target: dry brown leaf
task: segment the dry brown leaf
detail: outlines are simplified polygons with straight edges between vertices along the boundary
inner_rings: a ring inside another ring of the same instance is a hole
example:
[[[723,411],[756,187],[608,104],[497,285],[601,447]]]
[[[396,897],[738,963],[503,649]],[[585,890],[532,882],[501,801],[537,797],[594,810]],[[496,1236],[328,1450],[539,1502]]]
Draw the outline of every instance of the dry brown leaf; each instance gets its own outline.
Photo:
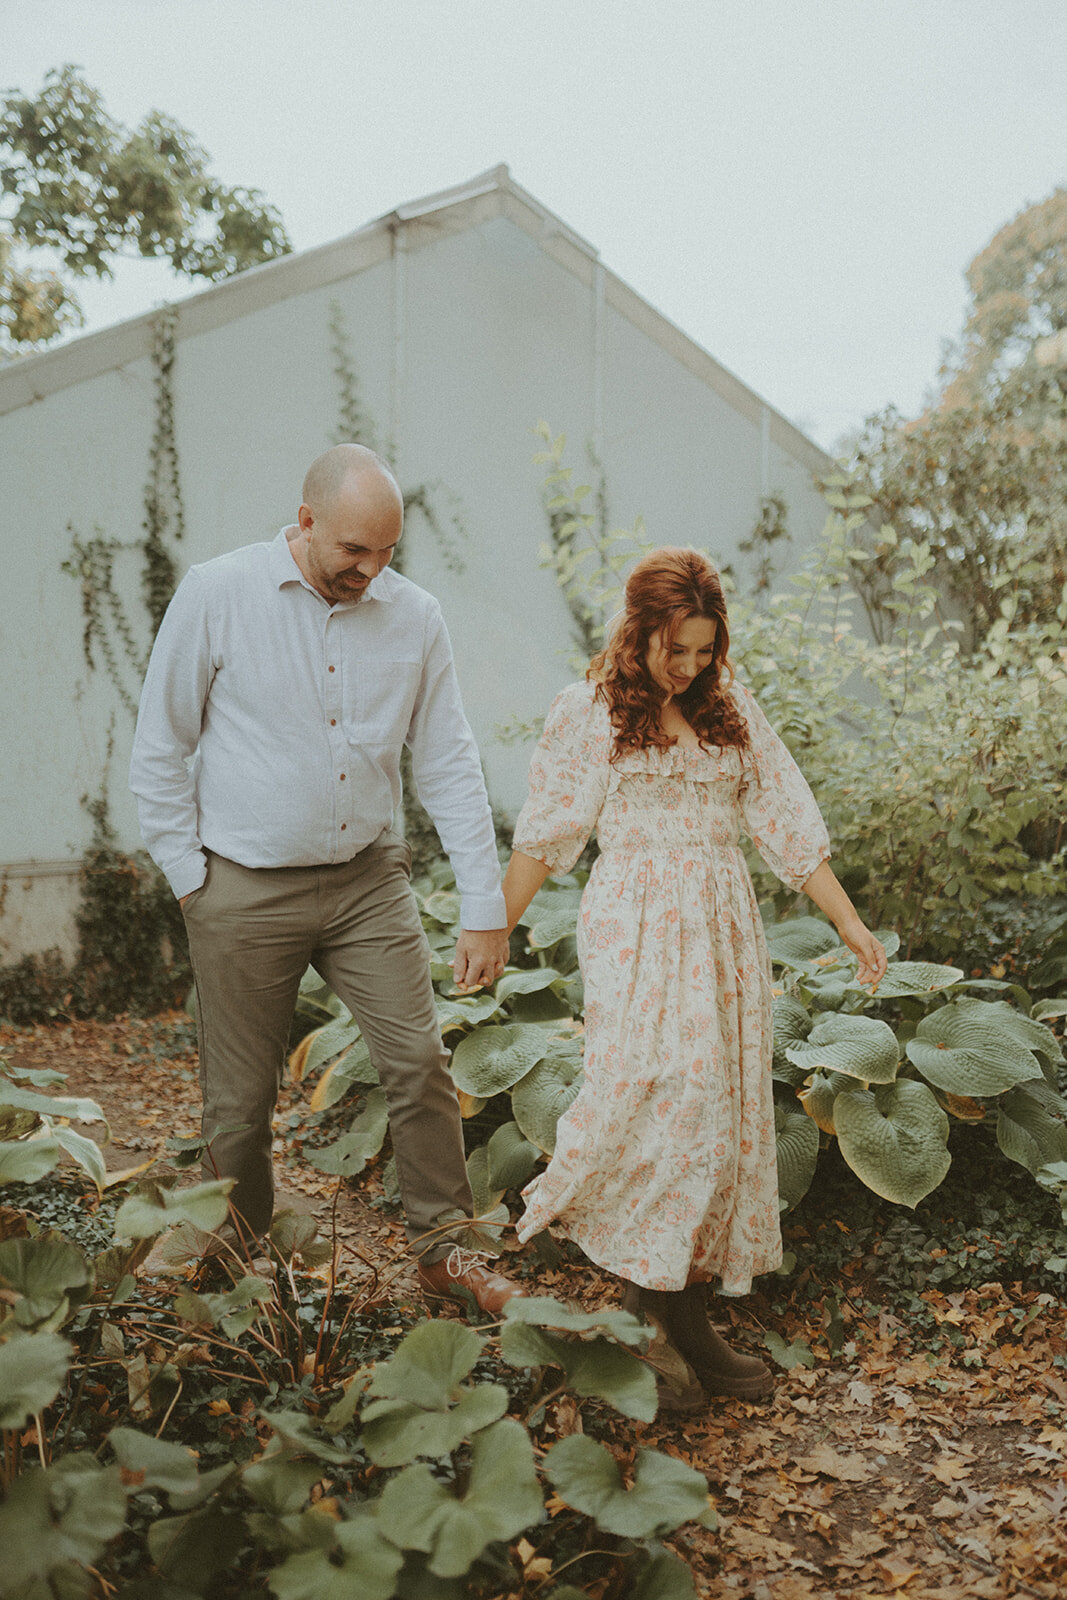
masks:
[[[847,1456],[840,1455],[829,1443],[821,1442],[806,1456],[797,1458],[797,1465],[804,1470],[830,1477],[843,1482],[866,1482],[872,1475],[875,1467],[857,1452]]]

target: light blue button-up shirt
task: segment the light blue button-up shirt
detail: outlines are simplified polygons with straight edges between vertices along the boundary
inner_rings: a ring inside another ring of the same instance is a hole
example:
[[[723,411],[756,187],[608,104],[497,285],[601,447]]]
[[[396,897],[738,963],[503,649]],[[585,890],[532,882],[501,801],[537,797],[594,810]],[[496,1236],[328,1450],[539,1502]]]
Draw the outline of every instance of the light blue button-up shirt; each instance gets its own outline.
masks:
[[[493,825],[475,742],[462,707],[447,631],[436,599],[387,567],[376,576],[359,601],[331,604],[299,572],[284,529],[272,542],[249,545],[189,569],[172,600],[157,635],[143,689],[130,772],[145,844],[179,898],[203,884],[206,873],[205,849],[252,868],[331,864],[350,860],[390,825],[401,799],[400,758],[403,744],[410,746],[417,793],[437,828],[456,875],[466,929],[502,928],[506,920]]]

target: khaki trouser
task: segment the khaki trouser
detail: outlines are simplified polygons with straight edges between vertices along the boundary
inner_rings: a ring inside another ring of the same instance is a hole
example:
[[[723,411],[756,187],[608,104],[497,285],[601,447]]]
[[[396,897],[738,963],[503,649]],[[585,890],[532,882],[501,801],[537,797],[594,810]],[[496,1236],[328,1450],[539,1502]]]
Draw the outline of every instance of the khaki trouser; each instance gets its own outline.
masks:
[[[350,862],[328,866],[251,869],[209,852],[206,882],[186,901],[184,909],[196,986],[204,1137],[213,1139],[204,1172],[237,1179],[230,1201],[254,1235],[268,1230],[273,1210],[272,1121],[299,984],[309,963],[329,983],[357,1019],[386,1095],[400,1190],[412,1245],[438,1225],[441,1215],[457,1208],[470,1215],[472,1198],[465,1165],[460,1114],[439,1030],[429,972],[429,950],[410,885],[410,848],[388,830]],[[427,1261],[446,1253],[440,1233],[424,1245]],[[243,1131],[214,1133],[235,1124],[245,1124]]]

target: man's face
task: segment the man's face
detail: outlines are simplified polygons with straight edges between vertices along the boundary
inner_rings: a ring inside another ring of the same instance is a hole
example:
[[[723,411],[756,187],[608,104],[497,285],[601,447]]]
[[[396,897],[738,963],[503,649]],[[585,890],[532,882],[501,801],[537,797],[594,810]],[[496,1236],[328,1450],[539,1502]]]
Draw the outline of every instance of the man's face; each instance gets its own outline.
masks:
[[[300,507],[299,518],[301,537],[297,545],[298,564],[317,591],[332,604],[360,601],[372,579],[389,563],[401,535],[404,510],[393,486],[387,480],[364,473],[343,486],[325,509],[319,512],[305,504]]]

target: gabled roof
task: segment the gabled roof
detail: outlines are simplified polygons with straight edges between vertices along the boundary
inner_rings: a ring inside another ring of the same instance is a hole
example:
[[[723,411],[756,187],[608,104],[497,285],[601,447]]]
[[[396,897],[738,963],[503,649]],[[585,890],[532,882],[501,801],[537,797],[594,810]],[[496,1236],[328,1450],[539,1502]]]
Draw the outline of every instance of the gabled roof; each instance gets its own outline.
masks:
[[[752,421],[767,426],[775,443],[815,473],[825,472],[831,462],[821,448],[602,264],[597,249],[514,181],[503,163],[463,183],[400,206],[335,241],[248,270],[177,302],[177,339],[200,334],[292,296],[332,285],[392,256],[402,236],[402,248],[411,251],[445,234],[462,231],[494,217],[505,216],[537,242],[542,250],[592,289],[599,272],[605,301]],[[153,313],[149,312],[68,342],[56,348],[0,366],[0,416],[61,390],[149,355],[151,347]]]

